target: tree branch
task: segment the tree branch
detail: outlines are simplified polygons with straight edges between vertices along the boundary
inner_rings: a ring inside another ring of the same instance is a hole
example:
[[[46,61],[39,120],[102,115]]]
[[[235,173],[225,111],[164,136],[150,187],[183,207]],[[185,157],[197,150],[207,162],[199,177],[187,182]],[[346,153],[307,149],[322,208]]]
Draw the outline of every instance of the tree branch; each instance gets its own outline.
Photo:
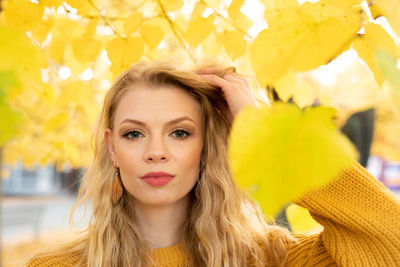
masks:
[[[196,61],[191,52],[190,52],[185,44],[185,42],[178,32],[176,26],[168,15],[163,5],[160,0],[156,0],[161,10],[162,14],[168,22],[170,27],[173,32],[175,36],[178,40],[180,44],[189,56],[194,64]]]
[[[228,19],[220,13],[213,7],[211,6],[203,0],[200,0],[200,2],[209,8],[211,8],[213,11],[217,16],[218,17],[230,24],[232,26],[238,31],[242,33],[247,37],[250,39],[253,39],[248,33],[244,31],[240,28],[232,21],[229,19]]]
[[[109,24],[108,18],[102,15],[100,9],[94,4],[92,0],[89,0],[89,2],[92,6],[98,13],[103,21],[104,21],[105,25],[106,25],[111,28],[112,31],[121,38],[126,39],[126,37],[119,33],[114,27],[110,22]]]

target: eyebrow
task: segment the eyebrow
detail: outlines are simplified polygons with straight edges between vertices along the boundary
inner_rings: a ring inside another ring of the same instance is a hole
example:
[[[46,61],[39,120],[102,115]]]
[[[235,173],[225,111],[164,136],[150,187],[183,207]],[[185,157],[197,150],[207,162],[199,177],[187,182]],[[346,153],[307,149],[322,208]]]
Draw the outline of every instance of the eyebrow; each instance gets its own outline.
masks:
[[[175,124],[176,123],[186,120],[192,121],[195,125],[196,123],[196,122],[190,118],[186,116],[184,116],[176,119],[174,119],[168,122],[167,125]],[[147,125],[143,122],[138,120],[127,118],[128,119],[124,119],[120,124],[127,122],[134,123],[145,127]]]

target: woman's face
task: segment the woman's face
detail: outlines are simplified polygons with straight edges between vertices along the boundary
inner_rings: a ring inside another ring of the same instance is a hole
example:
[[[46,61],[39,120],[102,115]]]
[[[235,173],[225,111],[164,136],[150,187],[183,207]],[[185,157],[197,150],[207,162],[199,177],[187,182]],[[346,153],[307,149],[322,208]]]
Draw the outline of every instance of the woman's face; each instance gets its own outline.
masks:
[[[135,85],[122,97],[116,109],[113,125],[113,130],[106,129],[105,136],[114,165],[120,168],[121,178],[125,189],[139,202],[146,205],[166,205],[174,203],[185,197],[194,186],[198,178],[200,159],[203,146],[203,124],[201,115],[200,104],[190,95],[178,87],[168,86],[149,87],[145,85]],[[156,177],[151,172],[162,172],[172,175],[168,177]],[[144,178],[149,172],[152,177]]]

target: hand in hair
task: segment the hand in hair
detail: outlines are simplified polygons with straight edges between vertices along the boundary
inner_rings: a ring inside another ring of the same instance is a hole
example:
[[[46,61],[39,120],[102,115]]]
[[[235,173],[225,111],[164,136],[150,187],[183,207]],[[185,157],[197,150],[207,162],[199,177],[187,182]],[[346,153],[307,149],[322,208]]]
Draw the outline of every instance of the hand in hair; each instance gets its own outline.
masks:
[[[255,97],[251,88],[249,82],[246,78],[239,75],[233,72],[225,74],[222,78],[216,75],[212,74],[200,74],[201,77],[217,86],[221,88],[231,111],[233,118],[246,106],[250,105],[255,107],[257,106]]]

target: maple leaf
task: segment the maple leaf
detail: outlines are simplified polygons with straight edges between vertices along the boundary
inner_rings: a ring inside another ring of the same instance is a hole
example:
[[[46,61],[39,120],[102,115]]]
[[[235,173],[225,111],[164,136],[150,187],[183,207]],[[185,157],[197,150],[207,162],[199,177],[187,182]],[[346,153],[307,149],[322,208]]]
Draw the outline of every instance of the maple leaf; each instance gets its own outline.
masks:
[[[302,71],[309,70],[318,66],[326,64],[348,48],[354,38],[361,27],[362,17],[358,9],[350,9],[340,12],[332,12],[333,7],[329,8],[326,6],[320,8],[320,3],[307,3],[297,8],[290,8],[281,10],[273,19],[269,24],[269,28],[261,32],[250,46],[250,60],[258,78],[262,86],[273,83],[278,78],[283,75],[291,68],[296,71]],[[316,10],[320,10],[320,14],[314,14]]]
[[[376,18],[381,16],[385,16],[391,26],[398,36],[400,36],[400,1],[396,0],[373,0],[375,1],[370,0],[370,10],[373,17]]]
[[[377,65],[375,57],[375,52],[377,49],[381,49],[395,56],[399,55],[398,49],[392,37],[384,30],[382,26],[375,24],[369,23],[364,24],[365,34],[360,35],[353,43],[353,48],[357,51],[359,55],[368,65],[373,73],[376,80],[380,85],[383,83],[384,79],[380,70]]]
[[[289,223],[293,232],[296,233],[306,233],[311,231],[315,231],[317,229],[322,229],[322,226],[317,222],[313,219],[308,210],[302,207],[295,204],[292,204],[287,207],[286,211],[286,215]]]
[[[349,140],[339,133],[333,123],[332,118],[335,112],[332,108],[321,107],[309,108],[304,111],[291,104],[278,103],[271,108],[267,107],[260,109],[248,107],[241,111],[235,120],[230,138],[229,157],[233,176],[241,187],[252,194],[260,204],[267,216],[275,216],[277,212],[285,203],[295,200],[307,191],[330,182],[344,169],[350,166],[357,156],[357,152]]]

